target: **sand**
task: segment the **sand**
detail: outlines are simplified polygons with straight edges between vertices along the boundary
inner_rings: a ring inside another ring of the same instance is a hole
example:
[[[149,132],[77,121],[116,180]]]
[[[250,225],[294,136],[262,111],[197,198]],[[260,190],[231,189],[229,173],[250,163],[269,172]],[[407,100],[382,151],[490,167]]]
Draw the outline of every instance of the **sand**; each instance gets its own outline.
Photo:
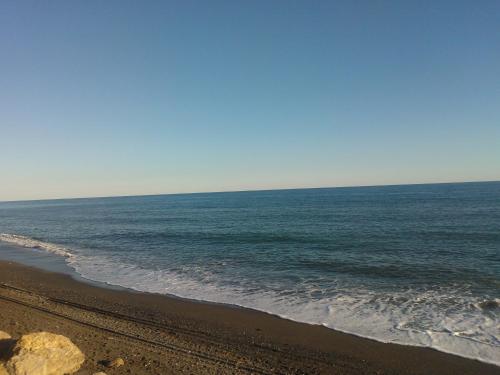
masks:
[[[382,343],[339,332],[323,327],[294,322],[254,310],[216,304],[204,303],[160,295],[107,288],[75,280],[70,276],[41,270],[11,262],[1,261],[0,266],[0,329],[16,337],[24,333],[43,330],[65,335],[81,348],[88,358],[78,374],[91,374],[103,370],[110,374],[371,374],[380,374],[479,375],[500,374],[500,367],[440,352],[432,349]],[[115,369],[106,369],[104,362],[122,356],[126,365]]]

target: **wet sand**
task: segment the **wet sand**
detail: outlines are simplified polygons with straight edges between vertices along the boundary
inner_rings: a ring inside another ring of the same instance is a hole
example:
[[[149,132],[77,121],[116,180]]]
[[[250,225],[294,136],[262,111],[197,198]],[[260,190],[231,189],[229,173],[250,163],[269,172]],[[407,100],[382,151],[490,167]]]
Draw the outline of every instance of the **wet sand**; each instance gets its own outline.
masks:
[[[440,352],[432,349],[382,343],[339,332],[323,327],[294,322],[254,310],[187,300],[160,295],[105,288],[75,280],[70,276],[29,267],[12,262],[0,261],[0,329],[8,332],[15,337],[28,332],[45,330],[69,336],[86,354],[87,359],[79,374],[91,374],[98,371],[105,371],[109,374],[370,374],[485,375],[500,374],[500,367]],[[100,362],[117,357],[125,358],[125,366],[115,369],[106,369]]]

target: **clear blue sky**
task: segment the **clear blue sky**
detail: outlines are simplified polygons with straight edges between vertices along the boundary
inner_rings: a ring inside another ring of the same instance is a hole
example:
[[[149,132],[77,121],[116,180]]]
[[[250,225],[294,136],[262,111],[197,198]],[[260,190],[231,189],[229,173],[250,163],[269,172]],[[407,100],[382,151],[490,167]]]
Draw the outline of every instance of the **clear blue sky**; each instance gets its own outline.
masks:
[[[2,1],[0,5],[0,200],[302,187],[459,181],[500,180],[500,1],[188,1]]]

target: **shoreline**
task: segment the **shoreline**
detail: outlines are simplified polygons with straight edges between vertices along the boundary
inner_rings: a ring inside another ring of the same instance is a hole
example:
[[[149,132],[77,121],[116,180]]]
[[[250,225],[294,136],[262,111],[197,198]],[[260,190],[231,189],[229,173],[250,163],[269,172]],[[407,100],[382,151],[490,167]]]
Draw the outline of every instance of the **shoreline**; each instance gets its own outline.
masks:
[[[385,343],[320,326],[289,320],[267,313],[234,305],[219,304],[117,288],[100,286],[75,279],[70,275],[48,271],[10,261],[0,261],[0,319],[0,330],[13,331],[12,322],[18,320],[17,326],[24,326],[29,330],[42,330],[43,318],[33,319],[34,314],[49,315],[60,326],[62,321],[70,321],[72,325],[83,325],[87,327],[87,335],[97,337],[104,327],[125,342],[116,349],[125,357],[139,345],[136,341],[148,343],[159,348],[158,366],[174,360],[182,366],[175,371],[182,373],[182,368],[192,368],[194,363],[202,362],[196,373],[210,373],[214,368],[219,373],[247,373],[261,369],[265,373],[289,373],[293,371],[305,373],[380,374],[500,374],[500,367],[436,350],[431,348]],[[102,370],[97,363],[104,354],[97,351],[90,356],[87,366],[94,370]],[[148,367],[131,361],[132,373],[169,373],[151,371]],[[172,345],[172,336],[173,331],[177,346],[185,352],[169,354],[164,342]],[[64,332],[78,343],[77,337],[86,337],[74,327]],[[150,339],[152,324],[160,336]],[[124,331],[114,329],[125,322],[128,328]],[[217,361],[205,358],[210,353],[215,352]],[[123,336],[120,332],[135,332],[133,337]],[[20,308],[24,310],[24,316],[14,312]],[[189,354],[199,351],[195,361]],[[83,340],[82,348],[88,347],[88,341]],[[88,320],[99,323],[89,327]]]
[[[301,321],[293,318],[266,310],[234,303],[212,301],[208,299],[203,299],[191,298],[169,293],[162,293],[154,291],[147,291],[117,284],[91,279],[81,274],[72,266],[67,261],[66,256],[62,256],[57,253],[41,250],[37,247],[29,247],[0,240],[0,261],[12,261],[19,264],[51,272],[67,275],[75,281],[101,288],[141,294],[143,293],[199,304],[206,304],[225,307],[232,309],[243,309],[265,314],[293,322],[313,326],[324,327],[333,331],[385,344],[395,344],[405,346],[421,348],[426,348],[451,355],[483,363],[500,367],[500,362],[496,361],[490,361],[472,356],[462,355],[445,349],[408,342],[386,340],[361,334],[347,330],[343,330],[326,325],[314,322]]]

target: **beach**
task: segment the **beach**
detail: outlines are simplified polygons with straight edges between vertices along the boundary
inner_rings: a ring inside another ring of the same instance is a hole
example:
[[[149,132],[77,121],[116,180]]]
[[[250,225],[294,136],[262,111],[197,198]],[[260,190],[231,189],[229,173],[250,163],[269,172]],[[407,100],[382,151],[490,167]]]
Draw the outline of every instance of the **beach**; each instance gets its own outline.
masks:
[[[16,337],[26,332],[49,331],[67,336],[84,352],[87,358],[79,374],[89,374],[104,370],[103,361],[118,357],[125,358],[125,367],[107,371],[111,374],[355,374],[484,374],[500,374],[499,367],[425,348],[383,343],[339,332],[320,326],[294,322],[254,310],[219,304],[204,303],[161,295],[108,288],[75,280],[71,276],[30,267],[13,262],[1,261],[0,266],[0,329]]]
[[[0,38],[3,43],[0,131],[2,178],[0,185],[0,375],[226,374],[449,375],[500,375],[500,126],[499,64],[500,1],[431,3],[354,1],[280,2],[116,1],[0,2]]]
[[[497,217],[500,210],[500,183],[465,183],[394,186],[171,195],[59,200],[0,203],[0,258],[108,285],[113,285],[137,291],[249,308],[299,322],[317,325],[386,343],[426,347],[500,366],[500,354],[498,322],[500,317],[500,277],[498,269],[500,241]]]

